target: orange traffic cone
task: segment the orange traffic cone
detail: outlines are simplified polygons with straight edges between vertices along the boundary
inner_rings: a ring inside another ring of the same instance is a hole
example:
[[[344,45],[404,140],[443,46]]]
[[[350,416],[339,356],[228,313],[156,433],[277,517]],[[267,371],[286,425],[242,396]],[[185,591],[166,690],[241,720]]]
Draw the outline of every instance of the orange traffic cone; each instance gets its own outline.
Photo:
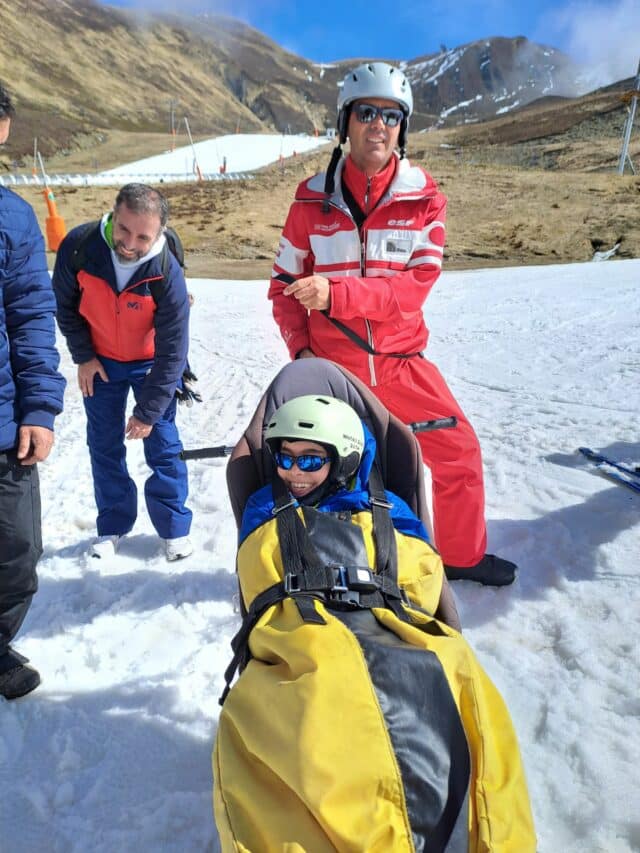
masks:
[[[49,251],[57,252],[59,246],[66,234],[66,227],[64,221],[57,211],[54,194],[49,188],[45,187],[43,192],[47,205],[48,211],[48,215],[45,222],[47,241]]]

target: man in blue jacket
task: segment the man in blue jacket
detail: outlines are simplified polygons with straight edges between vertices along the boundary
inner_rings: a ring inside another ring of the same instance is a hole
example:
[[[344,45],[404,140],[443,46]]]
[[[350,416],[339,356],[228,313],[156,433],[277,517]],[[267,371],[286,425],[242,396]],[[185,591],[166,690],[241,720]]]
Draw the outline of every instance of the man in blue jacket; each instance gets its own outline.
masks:
[[[150,186],[134,183],[125,185],[117,195],[113,211],[99,221],[79,226],[70,232],[59,247],[53,275],[53,286],[58,307],[57,320],[78,370],[78,381],[87,414],[87,435],[97,508],[97,538],[89,549],[92,557],[104,558],[115,554],[123,536],[130,532],[137,518],[137,488],[127,469],[125,439],[143,439],[146,460],[152,472],[145,484],[145,498],[151,522],[164,543],[167,560],[179,560],[193,552],[189,536],[192,514],[186,506],[188,483],[186,465],[180,458],[182,447],[175,422],[176,395],[187,360],[189,303],[183,271],[167,245],[164,231],[168,217],[168,203],[162,194]],[[130,389],[136,399],[132,415],[124,419]]]
[[[25,617],[37,587],[36,565],[42,552],[39,482],[36,463],[47,458],[54,441],[54,417],[62,411],[65,381],[58,371],[59,356],[55,346],[54,302],[42,237],[34,212],[29,204],[11,191],[0,186],[0,696],[11,700],[30,692],[40,684],[40,676],[11,645]],[[6,141],[14,109],[6,91],[0,83],[0,145]]]

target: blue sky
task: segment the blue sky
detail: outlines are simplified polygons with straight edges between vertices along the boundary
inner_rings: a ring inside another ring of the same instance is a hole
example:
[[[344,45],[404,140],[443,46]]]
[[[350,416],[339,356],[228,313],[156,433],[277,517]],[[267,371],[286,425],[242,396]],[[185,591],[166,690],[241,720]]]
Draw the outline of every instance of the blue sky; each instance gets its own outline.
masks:
[[[634,76],[640,56],[640,4],[639,0],[507,0],[405,0],[404,4],[385,0],[321,0],[293,2],[280,0],[118,0],[111,4],[182,13],[220,13],[234,16],[260,30],[282,46],[312,61],[329,62],[336,59],[367,58],[411,59],[439,51],[442,44],[449,48],[486,37],[523,35],[531,40],[561,49],[578,61],[590,65],[605,64],[612,79]]]

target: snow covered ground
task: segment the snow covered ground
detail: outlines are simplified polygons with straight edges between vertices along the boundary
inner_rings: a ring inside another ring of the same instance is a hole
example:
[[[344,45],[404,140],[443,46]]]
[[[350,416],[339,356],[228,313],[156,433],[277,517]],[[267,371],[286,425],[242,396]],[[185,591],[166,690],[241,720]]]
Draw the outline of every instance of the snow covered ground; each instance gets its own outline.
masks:
[[[604,479],[575,450],[587,444],[630,461],[640,461],[640,342],[640,260],[585,264],[444,273],[425,307],[432,333],[428,354],[439,365],[478,432],[484,452],[490,549],[518,561],[521,571],[513,587],[489,590],[470,583],[453,585],[466,636],[507,701],[520,739],[539,836],[539,853],[628,853],[640,850],[640,495]],[[137,526],[112,562],[89,561],[84,555],[95,529],[92,487],[84,435],[85,420],[74,369],[61,341],[68,392],[52,458],[41,467],[46,551],[40,564],[40,587],[16,645],[41,669],[43,684],[34,694],[12,703],[0,701],[0,850],[4,853],[196,853],[219,850],[212,816],[210,755],[215,734],[222,677],[239,617],[233,610],[235,528],[226,493],[224,460],[190,462],[195,554],[176,565],[165,562],[143,505]],[[190,281],[193,294],[191,358],[205,402],[178,414],[185,448],[234,443],[246,426],[264,389],[287,359],[266,299],[266,282]],[[129,444],[130,468],[141,488],[146,472],[140,444]]]

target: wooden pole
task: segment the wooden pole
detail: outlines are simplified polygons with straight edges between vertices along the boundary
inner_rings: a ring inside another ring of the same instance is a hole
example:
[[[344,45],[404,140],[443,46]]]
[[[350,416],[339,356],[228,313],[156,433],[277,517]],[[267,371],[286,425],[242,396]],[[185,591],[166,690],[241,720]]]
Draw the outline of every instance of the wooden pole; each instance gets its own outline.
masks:
[[[194,144],[187,117],[185,115],[184,119],[185,125],[192,150],[193,154],[194,162],[194,170],[196,174],[199,182],[203,180],[203,176],[198,162]]]

